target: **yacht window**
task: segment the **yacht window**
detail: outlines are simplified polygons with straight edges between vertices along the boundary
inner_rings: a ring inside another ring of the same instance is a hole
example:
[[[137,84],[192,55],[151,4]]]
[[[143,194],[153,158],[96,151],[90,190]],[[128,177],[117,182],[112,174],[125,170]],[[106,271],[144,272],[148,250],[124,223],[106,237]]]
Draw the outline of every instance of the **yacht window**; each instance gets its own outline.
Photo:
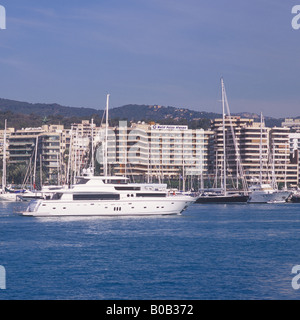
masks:
[[[55,193],[52,198],[52,200],[60,200],[63,194],[64,193]]]
[[[88,184],[86,183],[90,180],[89,179],[79,178],[76,180],[76,184]]]
[[[121,180],[117,179],[106,179],[108,180],[103,180],[104,183],[109,184],[128,184],[127,180],[119,179]]]
[[[83,194],[74,194],[73,196],[73,200],[118,200],[120,199],[120,195],[118,194],[100,193],[85,193]]]
[[[137,193],[136,196],[139,197],[166,197],[166,194],[164,193]]]
[[[133,191],[138,191],[142,189],[139,187],[127,187],[119,186],[121,187],[117,186],[119,187],[115,187],[114,186],[115,190],[122,191],[127,191],[125,190],[130,191],[128,190]]]

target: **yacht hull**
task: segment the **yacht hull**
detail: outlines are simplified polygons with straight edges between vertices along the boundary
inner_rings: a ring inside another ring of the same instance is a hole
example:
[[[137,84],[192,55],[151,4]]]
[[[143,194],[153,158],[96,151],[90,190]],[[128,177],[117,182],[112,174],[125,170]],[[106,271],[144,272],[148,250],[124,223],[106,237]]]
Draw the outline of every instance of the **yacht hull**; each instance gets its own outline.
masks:
[[[17,200],[17,194],[10,193],[6,193],[4,194],[0,194],[0,202],[16,202]]]
[[[291,202],[296,203],[300,203],[300,196],[298,195],[293,195],[290,200]]]
[[[132,216],[155,215],[174,215],[179,214],[185,210],[191,203],[195,202],[195,198],[186,196],[182,197],[174,196],[173,200],[169,198],[159,199],[153,199],[145,201],[141,200],[129,201],[119,200],[121,201],[82,201],[78,202],[74,201],[36,200],[31,201],[26,211],[21,214],[25,216],[45,217],[56,216]]]
[[[200,196],[196,201],[196,203],[201,203],[205,204],[210,203],[246,203],[248,200],[248,196],[244,195],[232,195],[224,196],[220,195],[216,196],[212,196],[208,195],[209,196]]]

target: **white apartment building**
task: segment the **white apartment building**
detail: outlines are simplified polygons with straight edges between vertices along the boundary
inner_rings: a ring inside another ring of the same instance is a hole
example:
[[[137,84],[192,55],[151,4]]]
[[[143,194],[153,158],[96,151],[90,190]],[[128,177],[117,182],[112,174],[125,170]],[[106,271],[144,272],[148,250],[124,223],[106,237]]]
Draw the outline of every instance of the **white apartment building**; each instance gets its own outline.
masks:
[[[239,117],[231,117],[231,121],[227,116],[225,120],[226,151],[227,175],[233,179],[237,176],[238,166],[236,160],[239,156],[244,176],[249,186],[256,182],[262,177],[263,181],[268,183],[276,181],[282,185],[293,186],[297,185],[299,179],[298,168],[298,160],[296,160],[294,154],[290,154],[289,145],[289,140],[290,128],[268,128],[263,124],[262,129],[260,122],[254,122],[253,119],[242,119]],[[223,119],[215,119],[212,123],[211,129],[215,132],[213,148],[214,150],[214,170],[215,174],[220,174],[223,164]],[[235,146],[232,136],[232,129],[234,132],[236,141]]]
[[[291,130],[291,132],[300,132],[300,119],[294,119],[286,118],[284,122],[282,122],[281,126],[284,127],[290,128]]]
[[[119,126],[115,128],[109,128],[108,133],[108,164],[112,169],[108,171],[118,175],[129,175],[135,177],[142,177],[146,180],[151,181],[156,180],[184,178],[188,176],[207,177],[209,164],[208,158],[209,140],[213,133],[202,129],[191,130],[186,126],[178,126],[138,123],[134,123],[128,128],[126,122],[120,122]],[[103,153],[102,147],[98,151],[100,158]],[[105,127],[103,127],[101,135],[103,138]]]
[[[300,168],[300,161],[299,157],[300,149],[300,132],[292,132],[290,133],[289,134],[289,142],[290,154],[292,154],[295,162],[298,162],[298,168]],[[298,184],[299,186],[300,184],[300,176],[298,172],[299,177]]]
[[[88,167],[92,160],[91,155],[94,150],[94,163],[98,174],[103,174],[104,146],[106,131],[108,135],[107,146],[108,175],[131,176],[134,180],[154,182],[174,180],[181,183],[185,180],[210,181],[211,187],[216,175],[220,178],[223,164],[223,119],[214,119],[209,132],[202,129],[190,129],[184,125],[167,125],[139,123],[132,123],[129,127],[126,121],[121,121],[117,127],[110,127],[106,129],[105,125],[99,127],[87,120],[77,124],[73,124],[72,129],[66,129],[60,125],[46,125],[39,128],[29,128],[18,130],[10,128],[7,140],[9,145],[7,149],[8,165],[19,166],[33,166],[34,154],[37,149],[37,176],[41,177],[44,183],[66,182],[68,176],[71,184],[75,176],[82,173],[82,169]],[[236,157],[240,157],[243,172],[249,184],[259,179],[261,167],[263,178],[268,181],[272,180],[271,175],[275,174],[276,181],[282,185],[293,186],[299,183],[299,167],[300,133],[291,133],[289,127],[269,128],[263,126],[262,135],[260,125],[251,119],[242,119],[238,117],[225,118],[226,147],[228,175],[233,180],[237,175],[237,167]],[[231,126],[236,139],[237,153],[234,147]],[[3,131],[0,131],[0,144],[3,143]],[[260,164],[260,147],[262,152],[262,168]]]
[[[148,133],[150,136],[150,157],[151,171],[161,173],[170,177],[178,176],[179,174],[189,176],[206,176],[208,173],[208,152],[209,136],[213,134],[212,132],[208,132],[201,129],[192,130],[185,126],[152,125]]]
[[[298,186],[299,176],[298,152],[290,152],[290,128],[282,127],[275,127],[270,130],[269,138],[270,140],[271,151],[270,149],[271,155],[272,163],[277,183],[280,183],[286,186]]]
[[[242,163],[246,153],[244,146],[245,144],[245,139],[244,128],[248,126],[251,127],[253,124],[253,119],[246,119],[236,116],[226,116],[224,119],[225,128],[223,133],[223,119],[215,119],[211,121],[211,129],[214,133],[214,137],[210,149],[212,150],[213,154],[211,158],[212,165],[211,172],[212,176],[215,180],[215,186],[220,185],[222,176],[224,171],[224,132],[225,134],[225,152],[226,174],[230,183],[233,184],[236,179],[240,179],[242,173],[238,165],[238,157]],[[249,158],[250,154],[246,156]]]

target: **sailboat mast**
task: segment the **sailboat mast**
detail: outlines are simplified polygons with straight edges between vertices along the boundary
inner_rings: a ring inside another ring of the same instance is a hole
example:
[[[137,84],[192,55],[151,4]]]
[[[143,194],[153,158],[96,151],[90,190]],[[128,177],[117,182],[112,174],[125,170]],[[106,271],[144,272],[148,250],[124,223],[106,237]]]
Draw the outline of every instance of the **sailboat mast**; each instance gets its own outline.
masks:
[[[259,181],[261,185],[263,181],[262,172],[263,168],[262,157],[262,136],[263,132],[262,128],[263,122],[263,117],[261,112],[260,134],[260,146],[259,150],[260,160],[260,174]]]
[[[2,190],[3,194],[5,192],[6,182],[6,148],[7,132],[7,121],[5,118],[5,124],[3,146],[3,164],[2,181]]]
[[[92,173],[93,175],[94,173],[94,120],[92,117],[91,122],[91,163],[92,169],[91,167]]]
[[[287,142],[285,145],[285,167],[284,182],[284,190],[287,190],[287,164],[288,158],[287,160],[287,155],[289,152],[289,147]]]
[[[69,153],[68,163],[67,172],[67,182],[66,180],[68,187],[71,182],[71,174],[72,176],[71,168],[73,152],[73,147],[72,149],[73,143],[73,126],[71,126],[70,134],[70,138]]]
[[[35,148],[35,152],[34,165],[33,180],[33,188],[35,191],[36,187],[36,166],[37,160],[38,144],[38,136],[36,137]]]
[[[223,78],[221,78],[222,94],[222,102],[223,126],[223,185],[224,195],[226,196],[227,191],[226,188],[226,144],[225,139],[226,141],[225,123],[225,88]]]
[[[105,136],[105,145],[104,162],[104,176],[107,176],[108,174],[108,140],[108,118],[109,100],[110,94],[107,94],[106,109],[106,119]]]
[[[40,153],[40,188],[42,188],[43,179],[42,174],[42,153]]]
[[[78,128],[76,128],[75,133],[74,144],[73,149],[74,147],[74,161],[73,166],[74,164],[73,171],[73,183],[74,185],[76,181],[77,171],[78,163],[77,165],[78,148]]]

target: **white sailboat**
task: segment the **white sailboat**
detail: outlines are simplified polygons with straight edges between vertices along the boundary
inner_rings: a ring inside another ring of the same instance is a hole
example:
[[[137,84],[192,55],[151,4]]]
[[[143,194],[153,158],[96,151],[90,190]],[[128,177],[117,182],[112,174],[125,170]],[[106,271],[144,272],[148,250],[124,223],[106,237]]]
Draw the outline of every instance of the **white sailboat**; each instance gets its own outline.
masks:
[[[222,127],[223,131],[223,149],[222,180],[222,188],[221,192],[214,192],[214,190],[207,192],[201,194],[196,201],[196,203],[246,203],[248,199],[248,195],[244,192],[232,192],[230,193],[227,189],[227,174],[226,143],[225,120],[226,115],[225,112],[225,104],[226,106],[228,115],[231,122],[231,117],[228,104],[225,88],[224,81],[221,77],[222,99],[222,115],[223,123]],[[237,163],[237,176],[239,171],[242,172],[242,169],[240,165],[239,159],[239,155],[236,155]],[[237,147],[235,139],[235,135],[232,129],[232,134],[234,142],[235,150],[237,154]],[[246,189],[244,182],[244,189]],[[243,179],[243,174],[241,174],[241,175]],[[232,123],[230,127],[232,128]]]
[[[92,166],[86,174],[76,178],[76,182],[68,189],[61,189],[54,193],[50,199],[41,199],[31,201],[26,211],[21,214],[25,216],[47,217],[54,216],[129,216],[152,215],[164,215],[179,214],[188,207],[191,203],[195,202],[196,198],[186,195],[175,195],[168,190],[166,184],[146,184],[129,183],[128,177],[108,176],[108,164],[107,160],[108,156],[108,142],[107,138],[108,132],[108,115],[109,95],[107,95],[106,110],[106,123],[104,145],[104,176],[94,176],[93,159]]]
[[[276,182],[272,185],[268,183],[263,183],[263,161],[262,148],[263,126],[263,117],[261,112],[260,133],[260,147],[259,151],[260,155],[260,171],[259,182],[249,187],[250,193],[248,203],[283,203],[287,200],[291,193],[290,191],[286,190],[280,190],[275,186]],[[274,172],[272,172],[273,178],[274,176]]]
[[[0,202],[6,201],[10,201],[12,202],[17,201],[17,192],[16,194],[13,190],[10,192],[8,192],[7,188],[6,179],[7,154],[6,156],[7,148],[7,121],[5,118],[5,124],[3,142],[3,161],[2,180],[2,187],[0,195]]]

